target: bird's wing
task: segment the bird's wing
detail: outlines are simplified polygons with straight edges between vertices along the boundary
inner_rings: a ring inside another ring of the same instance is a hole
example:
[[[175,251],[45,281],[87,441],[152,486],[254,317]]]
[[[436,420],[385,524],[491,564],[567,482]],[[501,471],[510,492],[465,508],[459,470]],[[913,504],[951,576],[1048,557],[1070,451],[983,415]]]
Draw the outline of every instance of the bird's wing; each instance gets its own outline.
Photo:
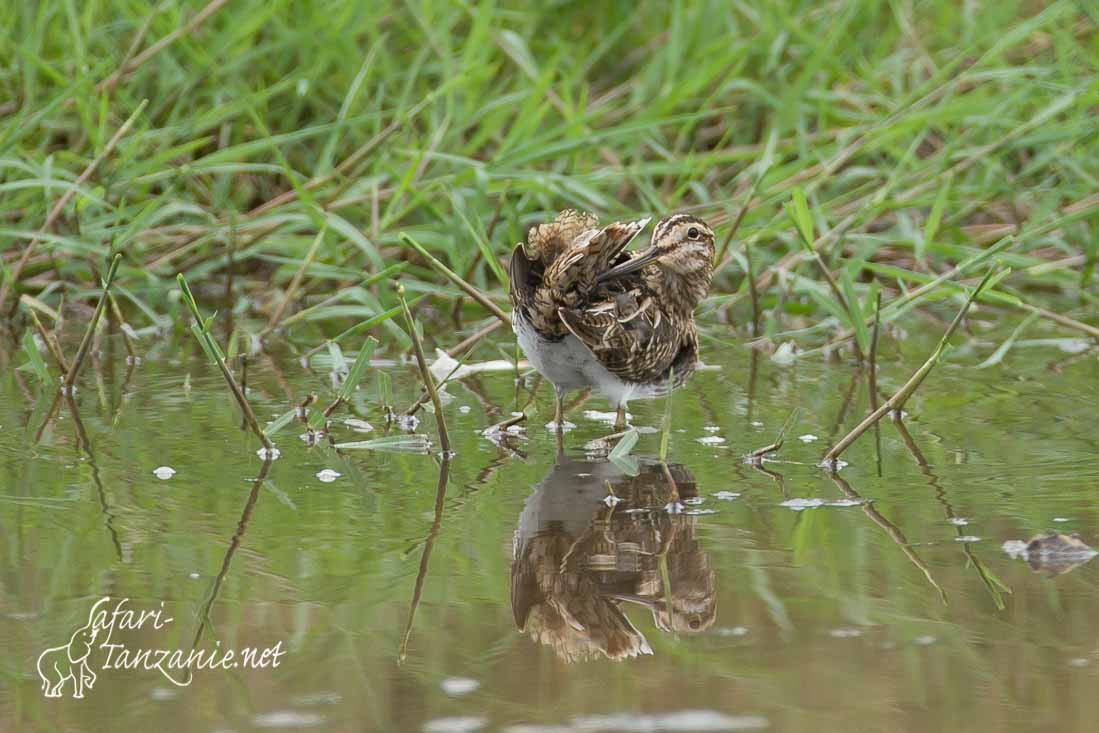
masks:
[[[547,266],[544,279],[545,286],[558,291],[573,290],[583,293],[589,293],[595,288],[598,276],[614,264],[623,251],[648,223],[649,218],[629,222],[615,222],[601,229],[585,231],[574,240],[569,249],[561,254]]]
[[[579,308],[559,308],[558,316],[573,335],[590,350],[599,362],[611,373],[628,382],[657,385],[667,376],[669,369],[674,367],[677,385],[694,370],[697,358],[697,335],[692,321],[678,322],[669,316],[651,294],[635,289],[602,302]]]
[[[518,244],[514,249],[509,266],[509,295],[513,308],[525,312],[530,306],[533,300],[535,291],[541,284],[544,273],[544,268],[540,260],[529,258],[523,244]]]
[[[529,258],[538,260],[547,266],[570,248],[575,240],[584,232],[598,228],[598,220],[591,214],[573,209],[567,209],[558,213],[553,221],[531,227],[528,232],[526,248]]]

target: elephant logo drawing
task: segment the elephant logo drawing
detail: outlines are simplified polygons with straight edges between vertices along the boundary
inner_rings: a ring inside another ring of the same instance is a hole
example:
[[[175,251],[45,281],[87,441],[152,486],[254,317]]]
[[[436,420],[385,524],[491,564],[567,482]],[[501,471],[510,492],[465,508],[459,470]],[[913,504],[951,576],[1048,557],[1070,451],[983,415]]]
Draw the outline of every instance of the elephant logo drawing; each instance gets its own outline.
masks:
[[[72,698],[83,698],[85,690],[91,688],[97,679],[89,664],[89,659],[98,630],[93,623],[93,617],[90,612],[87,623],[75,631],[68,643],[60,646],[49,648],[42,652],[37,661],[37,671],[42,680],[42,690],[46,697],[62,697],[66,684],[72,681]]]

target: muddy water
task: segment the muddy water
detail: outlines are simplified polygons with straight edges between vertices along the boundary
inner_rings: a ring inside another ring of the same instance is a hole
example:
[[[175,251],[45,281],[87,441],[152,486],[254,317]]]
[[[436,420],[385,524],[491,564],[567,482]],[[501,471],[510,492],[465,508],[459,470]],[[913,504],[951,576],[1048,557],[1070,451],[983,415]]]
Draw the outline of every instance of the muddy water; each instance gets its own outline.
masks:
[[[265,470],[217,373],[197,357],[180,362],[178,344],[163,343],[129,369],[120,344],[90,366],[74,402],[57,404],[12,354],[0,378],[0,724],[4,730],[462,730],[1091,731],[1099,714],[1099,563],[1065,537],[1023,556],[1017,543],[1051,531],[1099,547],[1098,359],[1070,354],[1073,343],[1020,342],[997,367],[974,369],[998,344],[992,335],[955,350],[908,407],[903,426],[887,422],[854,445],[836,477],[814,466],[824,449],[869,410],[866,380],[851,364],[811,357],[785,367],[741,348],[706,345],[707,369],[675,396],[667,466],[656,460],[663,403],[632,405],[633,423],[644,430],[629,457],[613,462],[588,443],[611,431],[598,398],[574,409],[561,454],[544,425],[553,412],[545,387],[525,428],[491,441],[480,432],[524,404],[529,395],[510,371],[481,373],[450,386],[447,416],[458,455],[445,466],[433,455],[308,447],[293,423],[276,436],[281,456]],[[323,359],[308,371],[280,350],[249,365],[250,396],[264,420],[330,384]],[[67,674],[93,671],[82,700],[72,699],[74,679],[63,680],[59,699],[46,699],[35,662],[47,648],[78,649],[93,606],[103,598],[97,633],[83,662],[47,656],[48,689]],[[337,441],[368,440],[384,433],[371,378],[334,425]],[[886,347],[878,381],[886,392],[900,385],[935,337]],[[234,651],[230,662],[188,673],[171,667],[171,651]],[[800,414],[775,459],[749,466],[741,456],[772,441],[794,407]],[[395,403],[408,406],[419,393],[411,366],[391,365]],[[431,417],[418,430],[433,435]]]

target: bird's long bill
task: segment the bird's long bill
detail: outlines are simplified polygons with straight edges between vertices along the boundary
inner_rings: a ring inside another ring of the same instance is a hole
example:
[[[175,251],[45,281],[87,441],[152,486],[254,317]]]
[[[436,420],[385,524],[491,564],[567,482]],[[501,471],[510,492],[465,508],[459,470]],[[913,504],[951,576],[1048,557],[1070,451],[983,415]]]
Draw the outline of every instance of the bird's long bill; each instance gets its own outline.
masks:
[[[643,268],[650,263],[657,259],[658,253],[655,247],[651,247],[633,258],[604,272],[597,277],[597,282],[600,283],[635,272]]]

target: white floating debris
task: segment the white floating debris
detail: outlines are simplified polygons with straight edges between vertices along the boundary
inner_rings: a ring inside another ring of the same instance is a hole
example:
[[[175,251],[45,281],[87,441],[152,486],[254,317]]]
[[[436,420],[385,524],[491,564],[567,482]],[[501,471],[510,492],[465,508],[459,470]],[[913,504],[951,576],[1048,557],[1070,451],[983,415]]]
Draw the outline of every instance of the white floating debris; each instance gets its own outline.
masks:
[[[674,514],[678,514],[683,512],[685,507],[682,503],[678,502],[670,502],[664,506],[665,513]]]
[[[727,501],[731,501],[741,496],[740,492],[736,492],[724,490],[723,491],[714,492],[713,496],[720,500]]]
[[[795,344],[789,340],[779,345],[778,347],[770,357],[772,361],[781,366],[787,366],[793,363],[797,358],[797,353]]]
[[[819,440],[818,436],[811,434],[804,434],[798,437],[799,440],[804,443],[811,443]]]
[[[1056,523],[1065,523],[1070,521],[1070,519],[1069,518],[1061,517],[1055,517],[1051,520]]]
[[[201,576],[201,574],[197,572],[192,572],[187,576],[191,579],[199,579]]]
[[[761,730],[770,727],[770,721],[763,716],[751,715],[740,715],[732,716],[712,710],[685,710],[670,713],[650,714],[627,713],[583,716],[574,719],[571,726],[563,729],[567,731],[582,731],[586,733],[609,733],[613,731],[644,731],[654,733],[668,733],[712,731],[738,731]],[[504,729],[506,733],[527,733],[529,728],[516,726]],[[554,728],[552,733],[559,733],[562,728]],[[549,733],[548,729],[539,733]]]
[[[720,431],[722,429],[718,426],[709,425],[702,428],[707,432],[715,433]]]
[[[472,410],[471,406],[465,405],[461,405],[458,409],[460,414],[469,414]]]
[[[565,421],[560,428],[562,432],[568,432],[576,428],[575,424],[568,421]],[[550,421],[544,426],[551,431],[556,431],[558,428],[556,421]]]
[[[966,518],[962,517],[952,517],[947,520],[949,524],[956,526],[964,526],[968,525],[970,520]]]
[[[938,641],[937,637],[930,635],[922,635],[914,638],[913,643],[920,646],[928,646],[933,644]]]
[[[801,498],[791,499],[781,502],[781,506],[797,511],[824,506],[824,500],[816,498],[805,499]]]
[[[153,470],[153,474],[158,478],[162,480],[167,480],[173,477],[177,473],[174,468],[167,466],[161,466]]]
[[[720,636],[729,637],[739,637],[746,636],[749,632],[748,628],[741,626],[736,626],[729,628],[723,628],[717,629],[715,633]]]
[[[436,360],[430,365],[429,370],[437,383],[448,377],[450,381],[460,380],[470,375],[485,372],[516,372],[516,362],[501,359],[469,364],[461,364],[443,350],[436,348]],[[519,369],[524,368],[524,362],[520,362]]]
[[[826,502],[826,506],[833,507],[846,507],[859,506],[866,503],[866,499],[856,498],[845,498],[841,499],[838,499]]]
[[[719,445],[725,443],[725,438],[715,435],[708,435],[710,436],[701,437],[696,439],[697,442],[704,445]]]
[[[480,716],[460,716],[456,717],[439,718],[426,722],[422,729],[424,733],[471,733],[485,727],[488,722],[487,718]]]
[[[326,468],[318,472],[315,476],[321,481],[327,483],[333,482],[342,475],[342,474],[334,470]]]
[[[612,508],[622,501],[624,501],[619,497],[613,494],[609,494],[603,499],[603,503]]]
[[[1013,559],[1021,559],[1026,560],[1028,557],[1028,546],[1027,542],[1016,540],[1011,540],[1003,542],[1001,548],[1007,555]]]
[[[640,434],[655,434],[660,432],[660,429],[653,426],[633,426],[633,429],[637,431]]]
[[[689,509],[683,512],[685,514],[694,516],[715,514],[719,512],[715,509],[707,508],[692,508],[694,509]]]
[[[268,449],[264,447],[257,450],[257,455],[263,460],[275,460],[279,458],[282,452],[276,447]]]
[[[313,727],[321,725],[325,720],[322,716],[315,714],[288,710],[268,713],[255,716],[252,722],[256,727],[271,728],[296,728]]]
[[[1090,665],[1090,661],[1086,658],[1081,657],[1069,660],[1069,666],[1076,668],[1082,668],[1086,667]]]
[[[765,424],[761,421],[755,420],[757,421],[751,421],[750,425],[754,427],[761,428]]]
[[[854,638],[861,637],[863,634],[862,630],[855,628],[837,628],[829,631],[829,635],[834,638]]]
[[[841,459],[826,459],[817,464],[819,468],[822,468],[833,472],[837,472],[848,466],[849,463]]]
[[[695,496],[689,498],[683,499],[683,504],[690,506],[697,506],[703,504],[705,500],[704,497]]]
[[[968,543],[974,543],[980,541],[981,539],[980,537],[972,535],[962,535],[953,539],[957,542]]]
[[[179,690],[163,687],[155,687],[150,692],[150,698],[155,701],[165,701],[174,699],[179,696]]]
[[[394,416],[394,421],[399,429],[407,431],[414,431],[420,423],[420,419],[415,415],[408,415],[402,414]]]
[[[455,697],[466,695],[475,691],[481,685],[476,679],[461,677],[451,677],[443,680],[440,685],[444,693]]]
[[[356,432],[364,433],[373,431],[373,426],[369,423],[363,420],[355,418],[347,418],[342,422],[345,426]]]
[[[610,423],[615,423],[617,419],[617,412],[607,412],[592,410],[587,410],[582,413],[585,418],[595,421]],[[632,421],[633,415],[627,412],[626,417],[627,422]]]

